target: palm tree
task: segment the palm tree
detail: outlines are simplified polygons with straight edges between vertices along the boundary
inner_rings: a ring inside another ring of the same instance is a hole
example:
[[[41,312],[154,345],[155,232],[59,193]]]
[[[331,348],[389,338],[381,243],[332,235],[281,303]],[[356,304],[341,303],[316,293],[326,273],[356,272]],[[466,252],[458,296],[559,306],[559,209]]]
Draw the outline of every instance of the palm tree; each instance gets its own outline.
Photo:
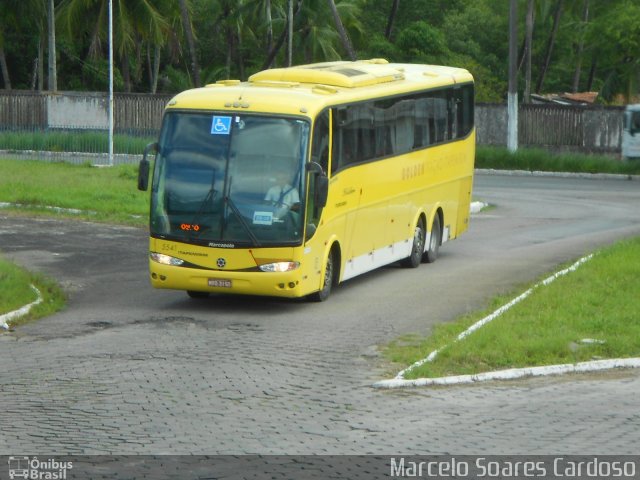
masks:
[[[390,40],[392,30],[393,26],[399,7],[400,0],[393,0],[391,11],[389,15],[387,25],[385,31],[385,39]]]
[[[153,46],[163,46],[171,33],[168,20],[160,13],[169,9],[162,5],[173,0],[165,0],[154,2],[155,6],[145,0],[130,0],[126,2],[114,2],[114,48],[120,60],[122,73],[126,91],[131,91],[131,80],[130,61],[135,66],[137,72],[141,64],[142,46],[146,41]],[[65,27],[64,31],[69,37],[74,39],[85,38],[88,42],[87,58],[96,58],[104,56],[103,45],[106,41],[107,29],[108,0],[63,0],[58,11],[57,17]]]
[[[327,0],[330,9],[338,32],[341,38],[342,44],[351,60],[354,61],[357,59],[356,55],[348,35],[344,27],[334,0]]]
[[[524,103],[529,103],[530,99],[531,89],[532,63],[532,49],[533,45],[532,42],[534,23],[534,4],[535,0],[528,0],[527,6],[525,36],[525,86],[523,98]]]
[[[9,90],[12,89],[11,73],[6,58],[5,44],[12,41],[12,34],[21,33],[20,39],[24,38],[24,32],[37,32],[40,37],[44,29],[44,21],[46,8],[44,0],[2,0],[2,6],[0,6],[0,74],[3,80],[4,88]]]
[[[553,23],[551,31],[548,37],[548,39],[544,57],[540,70],[536,86],[536,93],[540,92],[548,69],[550,64],[551,57],[556,38],[562,12],[564,0],[557,0],[553,16]]]
[[[584,0],[581,22],[581,26],[576,53],[576,65],[572,85],[572,92],[577,92],[579,88],[584,48],[586,27],[589,20],[589,0]]]
[[[195,87],[201,87],[200,70],[196,50],[193,29],[190,16],[189,7],[187,4],[188,0],[179,0],[180,9],[183,28],[186,37],[191,59],[191,65],[193,73]]]
[[[4,84],[4,89],[11,90],[12,88],[9,71],[6,59],[6,54],[4,49],[5,37],[3,30],[3,26],[0,24],[0,72],[2,76]]]

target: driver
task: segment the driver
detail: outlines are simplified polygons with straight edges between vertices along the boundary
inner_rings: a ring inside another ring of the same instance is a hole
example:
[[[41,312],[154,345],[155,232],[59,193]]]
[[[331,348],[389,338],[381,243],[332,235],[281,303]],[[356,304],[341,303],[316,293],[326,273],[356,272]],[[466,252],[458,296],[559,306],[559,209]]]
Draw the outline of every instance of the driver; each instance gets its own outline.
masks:
[[[299,193],[297,189],[290,185],[289,175],[286,169],[280,167],[276,173],[276,185],[272,186],[267,192],[265,196],[265,200],[273,203],[278,209],[280,214],[276,216],[281,216],[289,210],[295,210],[300,201]]]

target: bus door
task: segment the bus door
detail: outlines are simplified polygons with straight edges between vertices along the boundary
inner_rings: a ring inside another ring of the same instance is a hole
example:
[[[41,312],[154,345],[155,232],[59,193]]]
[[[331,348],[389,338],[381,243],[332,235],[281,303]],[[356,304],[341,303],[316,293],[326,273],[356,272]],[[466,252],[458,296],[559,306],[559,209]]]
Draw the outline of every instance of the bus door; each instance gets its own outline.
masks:
[[[335,109],[334,114],[332,171],[334,176],[332,180],[335,193],[337,210],[345,211],[344,230],[344,249],[346,264],[344,278],[349,278],[372,268],[381,261],[376,255],[389,244],[391,237],[389,225],[388,199],[385,190],[389,179],[384,177],[384,169],[380,163],[371,162],[376,156],[375,113],[371,104],[364,104]]]
[[[330,190],[330,205],[335,216],[336,230],[341,232],[344,259],[347,263],[345,274],[349,269],[349,262],[358,252],[355,225],[360,201],[361,191],[358,179],[348,167],[354,162],[355,158],[353,139],[349,134],[347,127],[347,108],[342,107],[332,110],[332,148]]]

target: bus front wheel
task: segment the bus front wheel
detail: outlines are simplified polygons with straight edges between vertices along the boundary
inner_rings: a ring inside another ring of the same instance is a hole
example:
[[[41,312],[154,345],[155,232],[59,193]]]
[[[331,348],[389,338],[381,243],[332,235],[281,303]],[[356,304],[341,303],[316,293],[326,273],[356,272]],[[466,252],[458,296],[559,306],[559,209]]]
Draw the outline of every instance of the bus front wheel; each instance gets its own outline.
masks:
[[[332,290],[335,278],[335,259],[334,250],[330,249],[325,267],[324,274],[322,281],[322,286],[318,292],[311,294],[310,298],[312,301],[321,302],[327,300]]]

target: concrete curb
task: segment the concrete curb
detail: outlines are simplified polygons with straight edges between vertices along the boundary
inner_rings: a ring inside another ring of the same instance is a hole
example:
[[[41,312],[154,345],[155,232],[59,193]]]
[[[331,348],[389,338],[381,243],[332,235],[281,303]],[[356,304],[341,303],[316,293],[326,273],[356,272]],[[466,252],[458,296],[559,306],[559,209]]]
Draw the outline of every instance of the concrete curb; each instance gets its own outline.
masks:
[[[37,297],[35,301],[28,304],[14,311],[1,315],[0,316],[0,328],[9,329],[9,322],[12,321],[29,313],[30,309],[44,301],[43,300],[41,293],[34,285],[30,285],[31,289],[36,293]]]
[[[480,169],[479,169],[474,169],[475,174],[493,175],[516,176],[550,177],[565,178],[596,179],[626,180],[631,181],[640,181],[640,175],[611,174],[601,173],[594,174],[590,173],[553,172],[539,171],[515,170]]]
[[[376,382],[372,387],[379,388],[396,388],[466,384],[484,381],[517,379],[532,376],[539,376],[556,375],[568,373],[590,372],[616,368],[640,368],[640,358],[618,359],[601,360],[571,364],[518,368],[497,371],[485,372],[477,374],[429,378],[405,379],[405,374],[420,366],[433,361],[442,350],[449,346],[445,346],[433,351],[425,358],[420,360],[398,373],[395,378]],[[593,258],[593,253],[581,258],[572,265],[551,275],[533,286],[509,302],[475,323],[457,336],[453,343],[461,341],[475,331],[497,318],[505,312],[529,296],[537,288],[548,285],[558,278],[574,271],[581,265]],[[583,339],[581,343],[597,343],[601,341],[592,339]]]
[[[373,386],[377,388],[399,388],[429,386],[442,386],[468,384],[486,381],[509,380],[531,377],[545,376],[572,373],[583,373],[600,371],[621,368],[640,368],[640,358],[627,358],[623,359],[609,359],[569,364],[511,369],[469,375],[429,378],[422,378],[410,380],[396,378],[377,382]]]

